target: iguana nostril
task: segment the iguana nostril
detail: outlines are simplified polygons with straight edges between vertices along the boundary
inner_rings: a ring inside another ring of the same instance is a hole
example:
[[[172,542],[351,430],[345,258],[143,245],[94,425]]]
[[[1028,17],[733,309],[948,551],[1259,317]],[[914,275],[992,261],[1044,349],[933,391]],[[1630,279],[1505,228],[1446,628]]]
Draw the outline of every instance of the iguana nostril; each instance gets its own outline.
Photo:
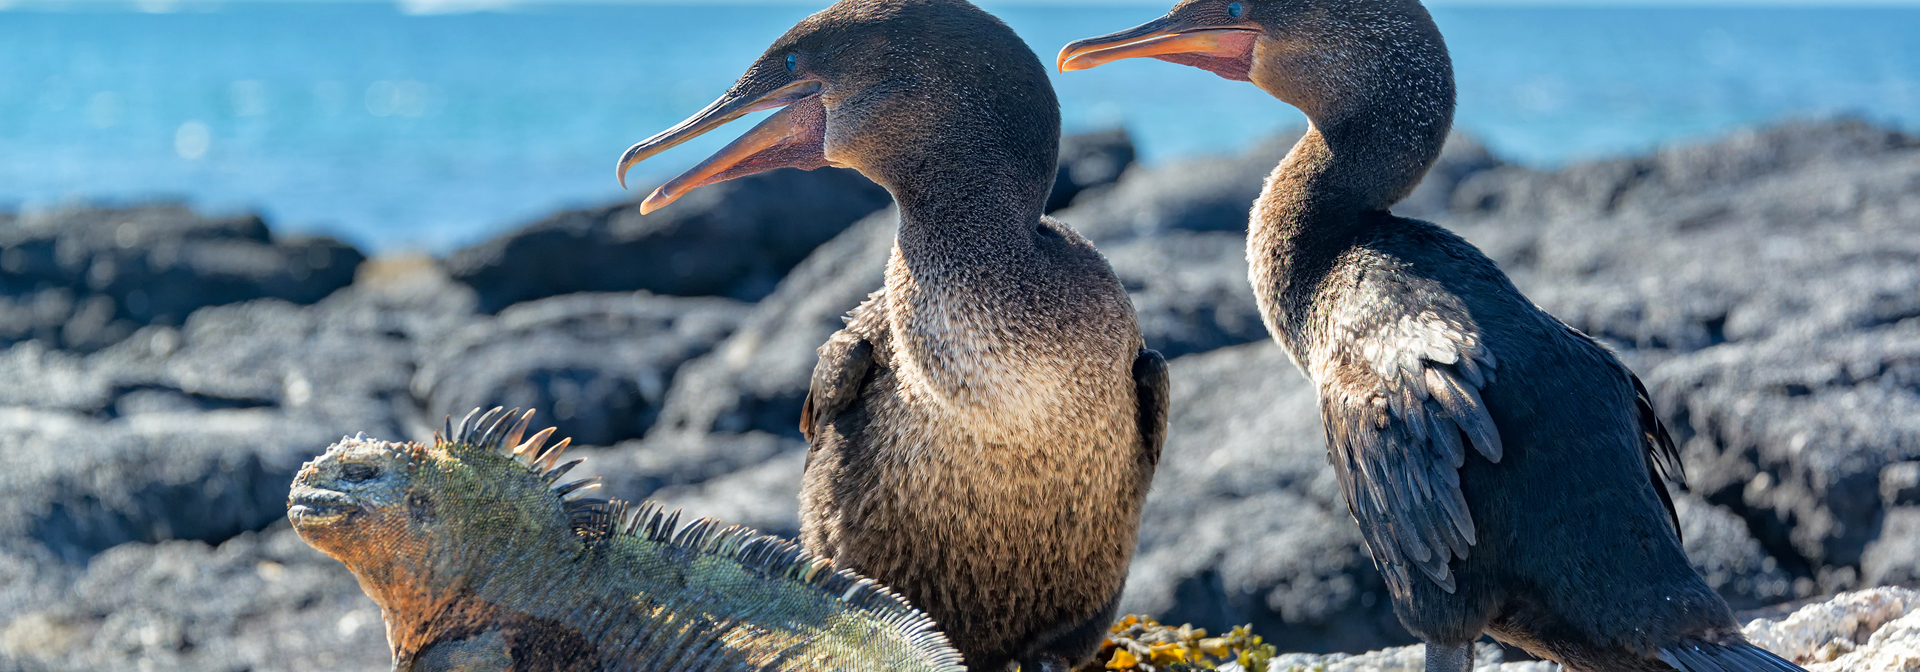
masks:
[[[344,480],[355,483],[364,482],[376,478],[379,474],[378,468],[372,465],[356,463],[342,465],[341,476]]]

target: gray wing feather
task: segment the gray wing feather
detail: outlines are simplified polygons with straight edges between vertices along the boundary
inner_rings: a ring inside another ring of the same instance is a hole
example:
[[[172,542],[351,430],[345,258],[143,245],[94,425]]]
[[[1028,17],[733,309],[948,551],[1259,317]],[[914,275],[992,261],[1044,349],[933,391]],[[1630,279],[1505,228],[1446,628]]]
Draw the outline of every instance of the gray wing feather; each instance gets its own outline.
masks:
[[[1380,569],[1396,594],[1408,591],[1414,569],[1450,593],[1457,588],[1448,562],[1467,556],[1478,537],[1458,476],[1470,449],[1497,464],[1505,451],[1481,393],[1498,364],[1464,310],[1407,310],[1378,298],[1391,293],[1361,291],[1352,296],[1372,296],[1372,302],[1348,301],[1331,326],[1338,332],[1323,340],[1310,361],[1321,392],[1322,415],[1331,457],[1347,497],[1349,509],[1361,525]]]

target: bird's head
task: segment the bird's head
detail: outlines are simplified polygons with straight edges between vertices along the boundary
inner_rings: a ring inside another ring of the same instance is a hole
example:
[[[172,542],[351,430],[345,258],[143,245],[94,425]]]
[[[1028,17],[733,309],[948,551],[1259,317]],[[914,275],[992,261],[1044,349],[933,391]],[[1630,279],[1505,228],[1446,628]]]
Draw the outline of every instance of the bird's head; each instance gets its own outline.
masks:
[[[1205,69],[1228,79],[1250,82],[1300,109],[1316,121],[1348,111],[1353,101],[1377,102],[1383,89],[1400,93],[1443,89],[1449,112],[1452,104],[1451,64],[1438,30],[1418,0],[1182,0],[1160,19],[1112,34],[1075,41],[1062,49],[1057,62],[1061,71],[1083,70],[1126,58],[1149,57]]]
[[[629,148],[618,162],[621,180],[633,165],[749,113],[778,108],[776,112],[715,155],[654,191],[642,204],[642,212],[654,211],[700,186],[782,167],[809,169],[827,166],[852,167],[902,196],[896,186],[926,172],[940,170],[963,154],[985,155],[983,163],[1046,176],[1050,183],[1057,151],[1059,120],[1058,103],[1039,60],[1006,25],[963,0],[843,0],[800,22],[765,51],[721,98],[681,123]]]

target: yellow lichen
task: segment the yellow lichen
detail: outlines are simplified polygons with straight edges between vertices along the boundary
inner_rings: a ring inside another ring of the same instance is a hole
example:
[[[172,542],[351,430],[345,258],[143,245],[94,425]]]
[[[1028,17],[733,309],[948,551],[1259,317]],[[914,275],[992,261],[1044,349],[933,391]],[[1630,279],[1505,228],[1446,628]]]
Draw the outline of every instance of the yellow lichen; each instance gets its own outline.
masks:
[[[1113,670],[1125,672],[1197,672],[1214,669],[1229,662],[1236,663],[1243,669],[1254,672],[1264,672],[1268,662],[1276,655],[1274,647],[1265,643],[1245,626],[1235,628],[1225,637],[1209,637],[1206,630],[1186,625],[1175,627],[1163,625],[1147,617],[1129,614],[1111,627],[1108,637],[1093,664],[1083,670]]]

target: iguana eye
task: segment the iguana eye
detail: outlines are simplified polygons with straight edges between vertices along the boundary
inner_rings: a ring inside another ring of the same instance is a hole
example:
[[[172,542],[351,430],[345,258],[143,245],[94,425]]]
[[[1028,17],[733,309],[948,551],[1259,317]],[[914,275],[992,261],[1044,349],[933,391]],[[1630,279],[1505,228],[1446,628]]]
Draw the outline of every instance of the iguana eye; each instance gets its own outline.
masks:
[[[1240,18],[1244,13],[1244,6],[1240,3],[1236,2],[1234,3],[1230,3],[1227,8],[1229,16],[1236,19]]]
[[[341,467],[341,478],[349,482],[358,483],[371,480],[379,476],[379,469],[371,465],[360,463],[349,463]]]

